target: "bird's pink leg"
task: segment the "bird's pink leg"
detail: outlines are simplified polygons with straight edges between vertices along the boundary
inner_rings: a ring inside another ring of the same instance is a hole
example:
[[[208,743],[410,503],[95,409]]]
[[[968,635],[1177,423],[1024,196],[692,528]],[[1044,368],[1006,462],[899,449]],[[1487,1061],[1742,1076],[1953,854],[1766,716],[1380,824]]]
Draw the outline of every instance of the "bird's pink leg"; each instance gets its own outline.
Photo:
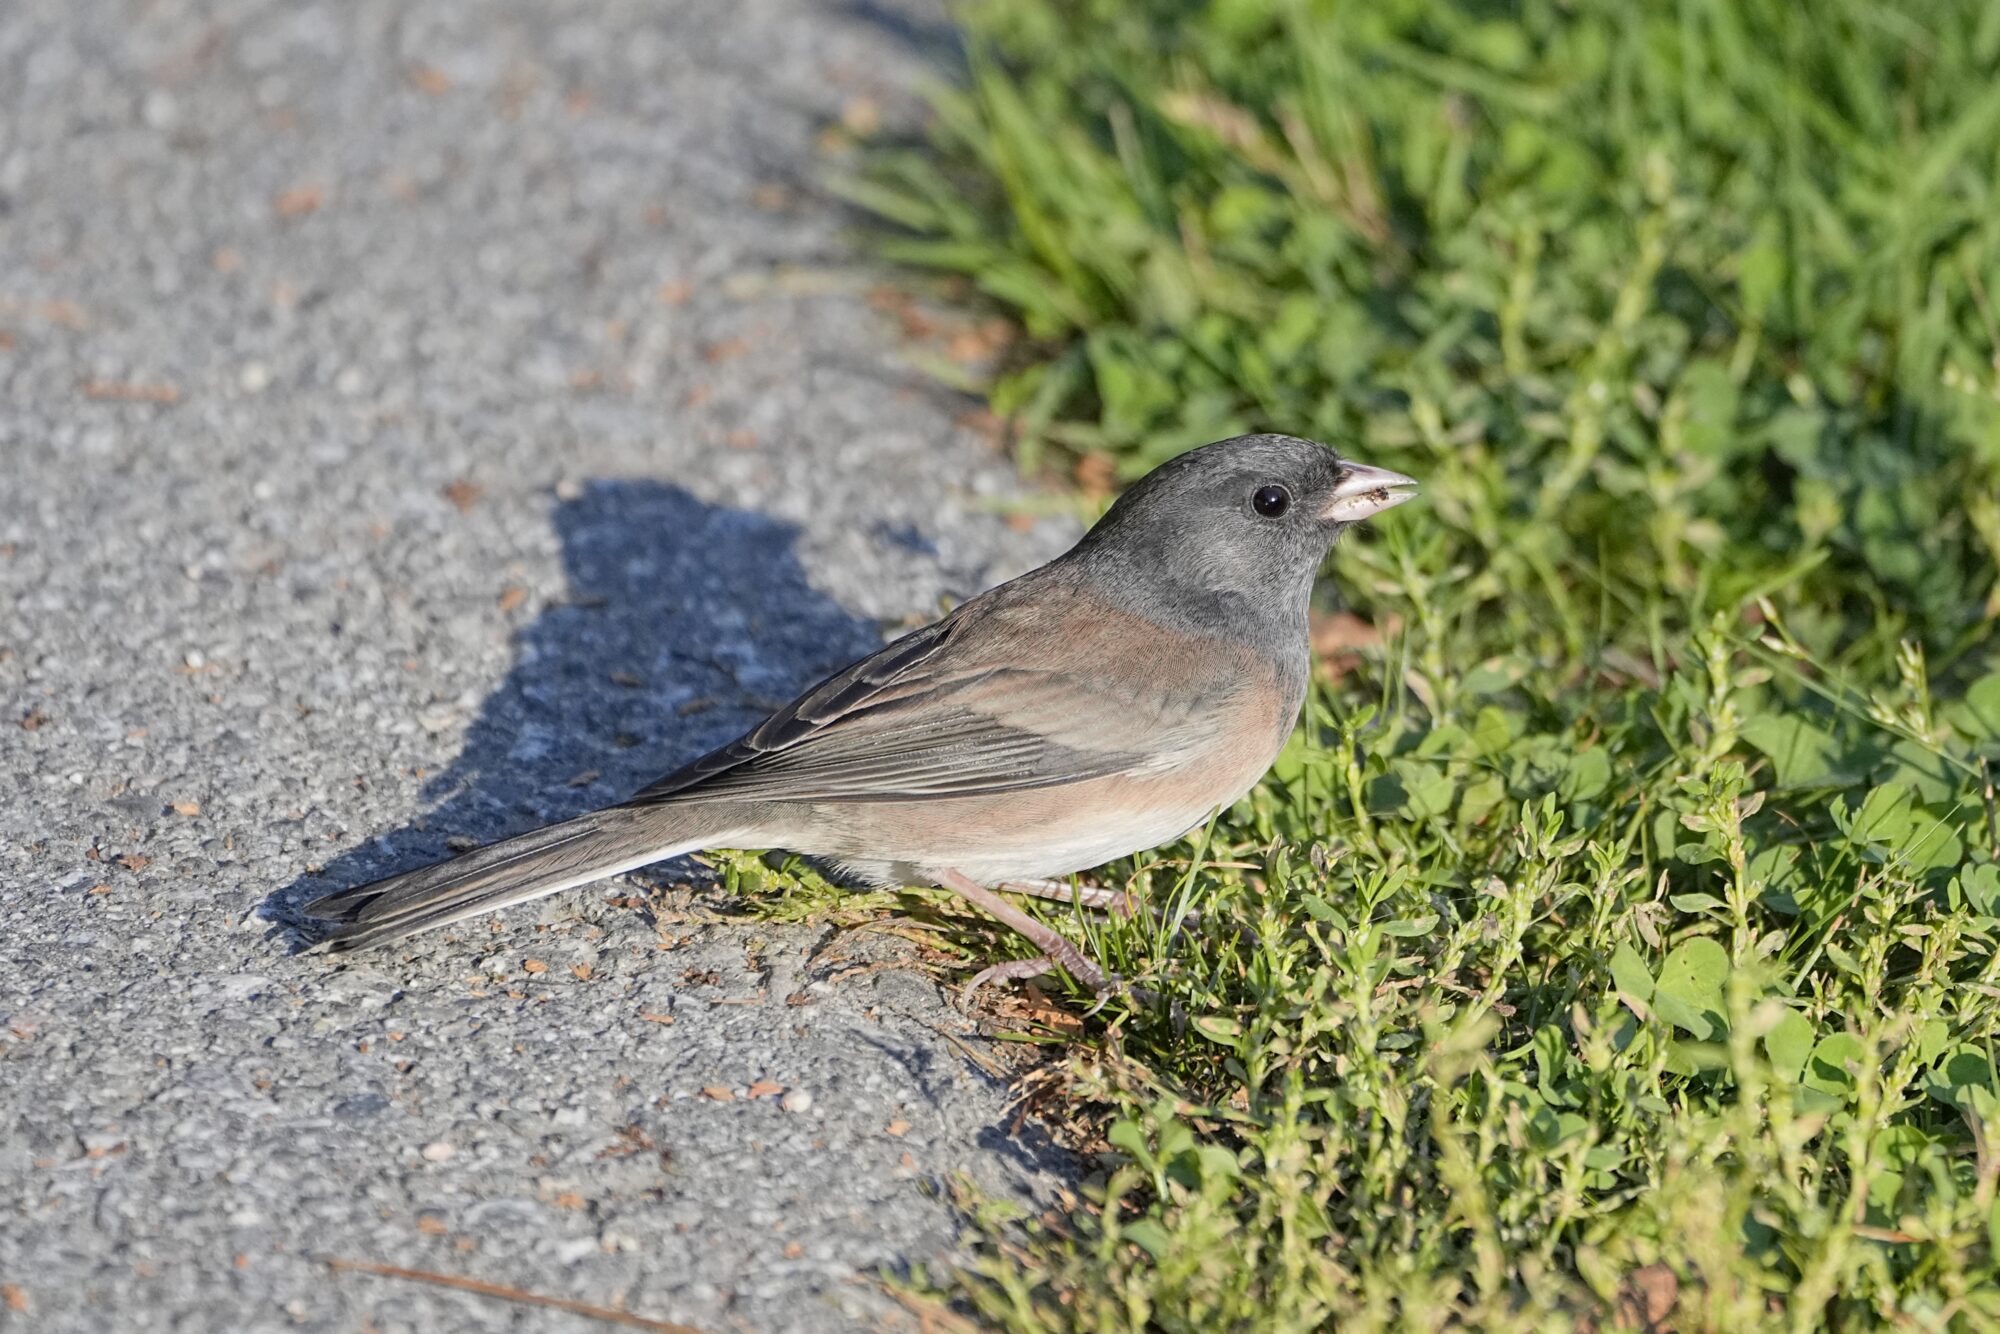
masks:
[[[1059,964],[1101,997],[1118,989],[1105,970],[1066,938],[963,874],[947,870],[937,877],[940,884],[1030,941],[1047,956],[1039,960],[1005,964],[983,972],[975,978],[970,991],[986,981],[1032,976],[1045,972],[1051,964]],[[1038,965],[1035,973],[1025,974],[1017,970],[1030,962]]]
[[[1001,882],[997,888],[1003,891],[1094,909],[1107,910],[1121,918],[1129,918],[1136,909],[1136,898],[1128,891],[1118,891],[1096,886],[1073,886],[1066,881],[1055,879],[1026,879]]]
[[[996,887],[1003,891],[1066,903],[1091,909],[1108,911],[1122,920],[1128,920],[1136,914],[1140,905],[1140,898],[1129,890],[1118,891],[1096,886],[1073,886],[1062,880],[1035,879],[1003,881]],[[1181,928],[1186,929],[1199,925],[1202,915],[1198,912],[1190,912],[1181,917]]]

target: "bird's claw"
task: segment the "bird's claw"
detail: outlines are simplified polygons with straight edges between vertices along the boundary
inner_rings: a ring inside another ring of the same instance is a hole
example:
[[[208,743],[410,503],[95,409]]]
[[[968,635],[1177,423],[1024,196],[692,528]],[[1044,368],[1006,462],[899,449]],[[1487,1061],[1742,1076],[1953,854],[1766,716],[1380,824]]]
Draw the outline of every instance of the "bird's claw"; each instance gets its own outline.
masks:
[[[1054,971],[1056,962],[1046,955],[1034,958],[1007,961],[984,968],[963,986],[960,995],[968,1000],[988,984],[1034,979]],[[1143,1006],[1156,1003],[1157,996],[1148,989],[1132,985],[1117,974],[1107,973],[1095,980],[1083,979],[1092,987],[1096,1000],[1081,1016],[1086,1019],[1094,1017],[1114,998],[1123,997]]]
[[[987,967],[973,977],[964,987],[961,994],[968,999],[983,987],[991,983],[1024,980],[1044,975],[1054,967],[1053,962],[1047,955],[1035,958],[1008,961]]]

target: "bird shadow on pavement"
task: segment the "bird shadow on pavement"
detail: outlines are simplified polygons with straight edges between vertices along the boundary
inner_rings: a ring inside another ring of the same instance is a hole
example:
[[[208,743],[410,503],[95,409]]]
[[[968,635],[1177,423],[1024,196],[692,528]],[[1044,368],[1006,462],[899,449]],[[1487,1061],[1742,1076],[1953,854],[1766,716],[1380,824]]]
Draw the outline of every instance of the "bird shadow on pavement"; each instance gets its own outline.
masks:
[[[734,737],[807,684],[880,644],[879,630],[811,586],[794,553],[795,527],[760,514],[707,504],[678,487],[653,480],[596,480],[557,504],[552,516],[562,547],[568,590],[517,635],[514,665],[469,726],[458,758],[424,786],[431,808],[401,829],[376,835],[265,897],[259,913],[302,949],[312,940],[301,906],[311,899],[444,859],[454,851],[448,840],[489,841],[616,802],[684,762]]]
[[[644,480],[600,480],[558,503],[552,517],[562,546],[568,592],[518,633],[514,665],[470,723],[459,756],[424,788],[432,807],[402,828],[371,837],[265,897],[259,914],[299,950],[314,938],[300,907],[309,900],[451,856],[450,838],[490,841],[620,800],[673,767],[734,737],[800,689],[882,643],[879,629],[812,587],[794,553],[795,527],[755,513],[708,505],[673,485]],[[1019,1136],[995,1130],[981,1133],[981,1146],[1031,1169],[1071,1174],[1069,1159],[1039,1134]],[[931,1103],[941,1105],[946,1071],[934,1052],[865,1037],[909,1073]]]

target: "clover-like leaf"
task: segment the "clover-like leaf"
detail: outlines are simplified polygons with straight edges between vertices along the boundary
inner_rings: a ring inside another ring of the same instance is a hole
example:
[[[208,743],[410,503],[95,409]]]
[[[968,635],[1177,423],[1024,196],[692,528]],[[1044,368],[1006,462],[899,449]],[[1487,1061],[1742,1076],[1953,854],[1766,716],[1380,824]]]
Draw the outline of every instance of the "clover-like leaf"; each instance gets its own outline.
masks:
[[[1814,1031],[1811,1023],[1798,1010],[1788,1010],[1763,1038],[1765,1049],[1774,1069],[1787,1080],[1797,1080],[1804,1071],[1814,1048]]]
[[[1611,784],[1612,768],[1608,754],[1603,747],[1594,747],[1577,753],[1571,757],[1560,785],[1561,796],[1570,801],[1588,800],[1602,793]]]
[[[1654,989],[1654,980],[1644,961],[1628,942],[1621,942],[1611,958],[1610,967],[1614,982],[1618,990],[1642,1002],[1650,1000]]]
[[[1953,883],[1956,894],[1962,896],[1962,901],[1978,913],[1988,916],[2000,916],[2000,865],[1985,863],[1964,869]]]
[[[1938,1064],[1926,1087],[1931,1096],[1964,1112],[1979,1114],[1983,1105],[1991,1105],[1997,1092],[1993,1063],[1983,1049],[1969,1045],[1962,1045],[1949,1051]]]
[[[1970,733],[1984,740],[2000,740],[2000,671],[1981,677],[1968,687],[1959,707],[1953,713],[1954,721]]]
[[[1654,1007],[1662,1018],[1703,1041],[1719,1038],[1724,1031],[1722,989],[1731,968],[1728,954],[1719,943],[1704,936],[1680,943],[1663,961],[1655,984]]]
[[[1830,1034],[1815,1045],[1806,1063],[1801,1082],[1806,1086],[1845,1102],[1857,1086],[1855,1071],[1864,1057],[1864,1048],[1860,1041],[1849,1032]]]
[[[1398,760],[1393,767],[1403,792],[1402,809],[1410,818],[1421,819],[1440,817],[1449,811],[1455,794],[1455,784],[1441,769],[1432,764]]]
[[[1914,870],[1920,871],[1956,865],[1964,858],[1964,844],[1955,828],[1941,820],[1920,813],[1914,816],[1908,835],[1898,849]]]
[[[1835,778],[1837,743],[1831,735],[1798,715],[1773,713],[1754,716],[1743,725],[1742,734],[1745,741],[1771,759],[1778,787],[1789,788],[1827,784]]]
[[[1914,795],[1909,788],[1899,783],[1889,782],[1872,789],[1852,817],[1848,833],[1856,843],[1878,843],[1894,846],[1902,842],[1911,830]]]

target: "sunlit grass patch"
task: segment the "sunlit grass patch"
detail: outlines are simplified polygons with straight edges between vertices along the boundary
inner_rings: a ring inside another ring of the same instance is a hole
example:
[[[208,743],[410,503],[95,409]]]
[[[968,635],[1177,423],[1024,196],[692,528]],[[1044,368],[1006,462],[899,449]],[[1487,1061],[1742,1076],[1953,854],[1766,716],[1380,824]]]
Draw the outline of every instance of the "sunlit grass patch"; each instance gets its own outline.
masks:
[[[903,263],[958,275],[1022,330],[989,393],[1029,469],[1128,479],[1182,448],[1249,428],[1308,434],[1423,480],[1425,495],[1346,543],[1332,566],[1346,602],[1388,634],[1316,691],[1305,726],[1268,781],[1195,843],[1107,873],[1147,891],[1148,914],[1092,923],[1043,907],[1161,1003],[1107,1008],[1063,1065],[1068,1096],[1094,1117],[1115,1166],[1067,1217],[1000,1228],[957,1290],[994,1324],[1015,1329],[1718,1328],[1986,1328],[1998,1323],[2000,817],[1992,782],[2000,756],[2000,9],[1955,1],[1803,9],[1773,0],[1363,5],[1291,0],[997,0],[967,7],[967,77],[939,93],[932,143],[877,151],[851,194],[894,227],[884,246]]]

